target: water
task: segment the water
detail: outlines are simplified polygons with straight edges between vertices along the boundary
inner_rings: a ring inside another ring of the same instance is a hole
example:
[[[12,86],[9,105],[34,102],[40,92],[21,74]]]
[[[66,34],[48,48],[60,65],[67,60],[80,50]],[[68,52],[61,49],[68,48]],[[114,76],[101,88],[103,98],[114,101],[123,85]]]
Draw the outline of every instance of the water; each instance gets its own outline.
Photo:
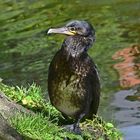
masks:
[[[7,0],[3,1],[0,1],[0,71],[0,78],[2,78],[4,83],[11,85],[22,85],[26,86],[31,83],[34,82],[41,86],[44,91],[47,92],[47,76],[49,64],[53,56],[60,47],[64,37],[60,35],[47,37],[45,34],[38,34],[42,31],[54,26],[54,27],[63,25],[68,21],[74,19],[80,19],[89,20],[94,26],[96,30],[96,42],[93,47],[89,50],[89,54],[97,64],[100,72],[102,87],[102,95],[99,113],[105,120],[114,120],[118,128],[120,128],[125,134],[125,139],[138,139],[140,136],[139,132],[140,120],[140,71],[139,73],[140,65],[140,4],[139,0],[132,0],[123,1],[119,0],[113,1],[114,0],[106,1],[108,0],[97,1],[93,0],[77,1],[65,1],[60,2],[56,0],[50,1],[24,0],[26,1],[16,0]],[[133,129],[136,131],[131,131]]]
[[[139,126],[135,125],[133,126],[132,124],[132,126],[121,128],[121,130],[125,135],[124,134],[124,139],[131,140],[139,140],[139,131],[137,130],[140,130],[140,126],[138,125]]]

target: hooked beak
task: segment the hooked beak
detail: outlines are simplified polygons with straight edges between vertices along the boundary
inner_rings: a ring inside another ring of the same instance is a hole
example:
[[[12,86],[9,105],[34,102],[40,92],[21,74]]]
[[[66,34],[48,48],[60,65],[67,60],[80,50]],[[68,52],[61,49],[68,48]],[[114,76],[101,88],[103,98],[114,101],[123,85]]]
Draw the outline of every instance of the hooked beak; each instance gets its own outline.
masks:
[[[63,27],[61,28],[50,28],[47,33],[48,34],[57,33],[55,34],[60,34],[71,35],[75,35],[75,32],[73,32],[69,31],[67,27]]]

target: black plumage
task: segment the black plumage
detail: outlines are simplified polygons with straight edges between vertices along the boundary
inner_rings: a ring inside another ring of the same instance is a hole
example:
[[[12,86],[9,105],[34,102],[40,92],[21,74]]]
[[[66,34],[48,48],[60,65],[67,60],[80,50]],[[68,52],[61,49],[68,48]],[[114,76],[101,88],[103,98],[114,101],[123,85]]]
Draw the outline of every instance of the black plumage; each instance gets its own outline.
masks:
[[[61,28],[56,28],[50,29],[48,30],[48,34],[55,33],[66,34],[67,36],[63,43],[61,48],[55,55],[51,63],[49,68],[48,83],[48,89],[49,95],[52,105],[56,107],[65,117],[69,117],[74,118],[75,122],[71,127],[75,132],[79,131],[79,123],[81,119],[86,118],[91,119],[93,118],[93,114],[96,114],[98,109],[100,97],[100,86],[98,74],[97,69],[94,63],[87,53],[89,47],[90,48],[91,47],[95,39],[95,32],[93,28],[88,22],[75,20],[70,22],[65,26]]]

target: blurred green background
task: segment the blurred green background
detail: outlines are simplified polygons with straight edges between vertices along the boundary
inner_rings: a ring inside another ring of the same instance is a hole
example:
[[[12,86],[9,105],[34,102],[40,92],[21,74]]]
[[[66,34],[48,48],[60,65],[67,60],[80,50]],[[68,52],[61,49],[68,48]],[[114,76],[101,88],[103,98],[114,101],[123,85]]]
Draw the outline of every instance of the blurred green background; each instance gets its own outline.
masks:
[[[69,1],[65,0],[60,1],[56,0],[1,0],[0,3],[0,76],[3,80],[3,82],[9,85],[19,85],[26,86],[34,82],[42,87],[45,93],[47,93],[47,76],[49,63],[56,52],[61,46],[62,42],[65,37],[61,35],[48,36],[41,32],[51,27],[58,27],[66,24],[69,20],[78,19],[87,20],[93,25],[96,30],[96,41],[93,47],[89,51],[90,56],[93,58],[98,67],[101,79],[102,87],[101,105],[98,113],[106,119],[112,119],[116,121],[118,127],[130,125],[129,121],[132,121],[131,125],[138,124],[139,121],[134,121],[140,116],[134,116],[134,113],[138,113],[139,111],[137,104],[134,107],[136,108],[135,112],[129,113],[125,113],[123,105],[118,107],[119,101],[126,101],[125,96],[123,100],[121,95],[117,94],[118,92],[126,96],[130,93],[134,96],[135,92],[133,91],[139,92],[140,86],[134,87],[124,88],[120,86],[119,75],[117,70],[112,67],[123,59],[113,60],[112,57],[117,51],[129,47],[133,44],[140,44],[140,0],[109,0],[111,1],[105,0],[73,0]],[[128,105],[132,102],[127,97]],[[139,55],[137,55],[135,60],[139,61]],[[116,113],[121,113],[118,118]],[[130,117],[129,118],[125,117],[126,114]],[[115,102],[115,106],[111,104]],[[136,74],[139,78],[139,73]],[[125,120],[122,119],[124,116]]]

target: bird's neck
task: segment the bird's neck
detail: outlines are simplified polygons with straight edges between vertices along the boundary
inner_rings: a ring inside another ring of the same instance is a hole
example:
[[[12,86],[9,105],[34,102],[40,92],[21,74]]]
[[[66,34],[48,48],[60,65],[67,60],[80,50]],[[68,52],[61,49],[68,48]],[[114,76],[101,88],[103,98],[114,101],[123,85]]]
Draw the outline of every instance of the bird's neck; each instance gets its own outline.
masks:
[[[82,54],[87,53],[88,48],[92,45],[91,39],[90,41],[88,38],[87,38],[80,36],[68,36],[64,41],[62,47],[63,50],[66,51],[66,52],[69,58],[70,57],[76,58],[81,56]]]

